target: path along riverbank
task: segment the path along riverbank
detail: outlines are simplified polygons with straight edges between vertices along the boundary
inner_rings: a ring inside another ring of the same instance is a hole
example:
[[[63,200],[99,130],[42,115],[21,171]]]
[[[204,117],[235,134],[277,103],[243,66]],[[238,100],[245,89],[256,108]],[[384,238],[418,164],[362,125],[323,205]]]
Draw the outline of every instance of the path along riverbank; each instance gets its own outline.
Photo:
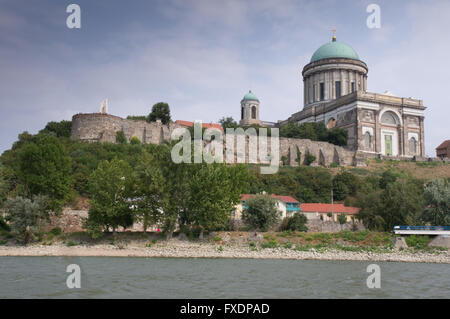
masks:
[[[264,248],[230,244],[224,245],[208,242],[194,242],[175,239],[159,242],[149,245],[144,245],[137,243],[131,243],[124,245],[101,244],[68,246],[61,243],[55,243],[51,245],[34,244],[26,246],[0,246],[0,256],[85,256],[124,257],[158,257],[181,258],[253,258],[276,259],[311,260],[335,260],[374,261],[414,262],[437,263],[450,263],[450,250],[432,251],[432,252],[405,250],[390,250],[383,252],[359,251],[345,251],[333,248],[317,249],[312,248],[306,251],[290,248]]]

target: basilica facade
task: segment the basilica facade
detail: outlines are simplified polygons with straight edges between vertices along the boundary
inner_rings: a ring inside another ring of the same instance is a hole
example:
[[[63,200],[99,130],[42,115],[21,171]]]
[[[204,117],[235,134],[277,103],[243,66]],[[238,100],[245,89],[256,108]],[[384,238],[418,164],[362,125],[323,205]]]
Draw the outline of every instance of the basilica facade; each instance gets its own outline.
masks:
[[[337,41],[333,34],[332,41],[323,45],[314,52],[310,61],[302,70],[303,84],[303,109],[294,114],[284,121],[279,121],[274,125],[280,127],[290,122],[302,123],[309,122],[323,122],[328,128],[339,127],[348,131],[348,140],[347,149],[374,156],[385,156],[413,158],[425,156],[424,138],[424,108],[422,100],[395,96],[388,91],[382,94],[367,92],[367,79],[368,67],[359,57],[355,50],[348,45]],[[252,94],[245,96],[241,103],[241,124],[259,123],[259,100]]]

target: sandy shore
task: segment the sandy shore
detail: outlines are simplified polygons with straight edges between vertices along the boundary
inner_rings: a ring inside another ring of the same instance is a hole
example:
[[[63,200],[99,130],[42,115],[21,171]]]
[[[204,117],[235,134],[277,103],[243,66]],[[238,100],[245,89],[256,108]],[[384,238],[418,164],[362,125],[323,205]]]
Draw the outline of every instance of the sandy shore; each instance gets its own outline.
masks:
[[[0,246],[0,256],[94,256],[117,257],[158,257],[181,258],[253,258],[276,259],[311,260],[339,260],[417,262],[438,263],[450,263],[450,252],[446,251],[434,253],[399,251],[395,251],[384,253],[362,252],[350,252],[330,249],[322,252],[316,251],[298,251],[291,249],[282,248],[268,249],[259,249],[253,252],[249,247],[234,245],[224,245],[222,251],[219,250],[219,245],[212,243],[199,243],[186,241],[172,240],[171,241],[158,243],[148,247],[130,244],[120,248],[113,245],[81,245],[68,247],[61,244],[55,244],[51,246],[38,245],[20,246]]]

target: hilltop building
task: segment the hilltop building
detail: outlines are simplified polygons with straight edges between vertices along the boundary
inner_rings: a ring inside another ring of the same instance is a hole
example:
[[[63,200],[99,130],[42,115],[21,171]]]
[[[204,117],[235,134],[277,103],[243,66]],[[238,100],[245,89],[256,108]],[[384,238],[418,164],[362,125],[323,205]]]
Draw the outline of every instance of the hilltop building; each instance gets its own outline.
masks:
[[[304,99],[303,108],[300,112],[294,114],[285,121],[280,123],[279,126],[292,122],[302,123],[309,122],[323,122],[328,128],[339,127],[346,129],[349,136],[347,148],[368,155],[376,155],[400,157],[425,157],[424,132],[424,108],[422,100],[394,96],[390,91],[383,94],[367,92],[367,79],[368,67],[359,57],[355,50],[347,44],[337,41],[333,34],[332,41],[321,46],[314,53],[310,61],[302,70]]]

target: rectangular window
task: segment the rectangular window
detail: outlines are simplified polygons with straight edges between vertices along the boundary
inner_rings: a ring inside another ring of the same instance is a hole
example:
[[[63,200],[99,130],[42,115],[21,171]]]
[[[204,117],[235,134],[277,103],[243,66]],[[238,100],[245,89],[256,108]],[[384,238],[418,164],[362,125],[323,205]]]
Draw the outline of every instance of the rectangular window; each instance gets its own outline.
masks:
[[[335,84],[336,94],[336,98],[342,97],[341,96],[341,83],[340,81],[336,81]]]
[[[355,92],[355,83],[353,82],[351,82],[351,91],[352,93]]]
[[[313,102],[317,101],[316,100],[316,84],[314,84],[313,87]]]
[[[323,101],[324,99],[325,92],[324,91],[324,84],[322,81],[320,84],[320,101]]]

